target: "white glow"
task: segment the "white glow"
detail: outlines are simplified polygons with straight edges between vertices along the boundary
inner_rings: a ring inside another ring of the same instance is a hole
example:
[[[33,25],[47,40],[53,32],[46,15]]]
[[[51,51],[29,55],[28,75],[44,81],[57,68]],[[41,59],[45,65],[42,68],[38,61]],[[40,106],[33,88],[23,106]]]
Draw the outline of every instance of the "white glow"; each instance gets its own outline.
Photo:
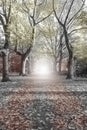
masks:
[[[41,76],[46,75],[50,74],[50,72],[49,65],[45,63],[39,63],[37,64],[36,64],[34,69],[34,73],[38,75],[43,75]]]

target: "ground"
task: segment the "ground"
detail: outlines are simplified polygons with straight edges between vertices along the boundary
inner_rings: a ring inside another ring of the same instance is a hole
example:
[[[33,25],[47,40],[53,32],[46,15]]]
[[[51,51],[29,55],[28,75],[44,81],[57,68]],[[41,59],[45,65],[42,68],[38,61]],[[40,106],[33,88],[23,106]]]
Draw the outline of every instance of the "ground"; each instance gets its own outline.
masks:
[[[12,81],[7,83],[4,83],[0,82],[0,130],[87,130],[87,80],[79,78],[80,79],[66,80],[64,76],[57,76],[59,75],[53,76],[46,76],[44,77],[32,75],[33,76],[25,77],[19,77],[15,76],[11,77]]]

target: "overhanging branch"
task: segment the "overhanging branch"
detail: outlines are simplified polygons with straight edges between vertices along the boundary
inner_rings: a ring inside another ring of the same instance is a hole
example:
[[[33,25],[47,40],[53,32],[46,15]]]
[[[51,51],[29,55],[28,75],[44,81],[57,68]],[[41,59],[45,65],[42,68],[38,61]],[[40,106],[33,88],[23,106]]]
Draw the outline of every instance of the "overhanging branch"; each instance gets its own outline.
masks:
[[[50,14],[45,17],[34,24],[36,25],[40,23],[49,17],[53,12],[52,10],[50,13]]]

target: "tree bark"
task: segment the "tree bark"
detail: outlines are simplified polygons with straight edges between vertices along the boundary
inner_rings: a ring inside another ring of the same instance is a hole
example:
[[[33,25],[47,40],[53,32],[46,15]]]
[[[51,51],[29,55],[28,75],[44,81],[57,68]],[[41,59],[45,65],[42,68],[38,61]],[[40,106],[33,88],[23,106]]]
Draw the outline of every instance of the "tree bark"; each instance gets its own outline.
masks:
[[[67,73],[67,77],[65,78],[70,79],[72,78],[71,71],[72,64],[73,52],[71,46],[70,47],[68,36],[67,31],[65,26],[63,26],[64,33],[66,46],[69,54],[69,57],[67,65],[67,69],[68,69]]]
[[[3,72],[2,77],[2,82],[5,82],[10,81],[9,74],[8,75],[9,69],[9,64],[8,66],[9,62],[8,64],[9,51],[9,44],[10,40],[9,42],[10,38],[10,32],[7,31],[8,29],[6,25],[5,36],[5,41],[4,48],[5,52],[6,53],[2,52],[3,64],[3,70],[2,74]]]
[[[65,78],[70,79],[72,78],[72,72],[71,74],[72,66],[72,51],[71,54],[69,52],[69,57],[67,65],[68,70],[67,75],[67,77]]]
[[[26,74],[25,70],[26,62],[26,57],[23,55],[21,55],[21,64],[20,71],[19,75],[21,76],[25,76]]]
[[[62,61],[62,43],[63,33],[60,37],[60,41],[59,52],[59,72],[61,75],[61,71]]]
[[[4,30],[5,28],[4,32],[5,30],[5,41],[4,48],[5,52],[2,51],[3,65],[2,79],[2,82],[5,82],[10,81],[8,71],[9,73],[9,68],[8,63],[9,65],[8,61],[9,53],[9,48],[10,36],[10,32],[8,30],[8,25],[5,25]]]
[[[5,82],[10,81],[8,74],[8,67],[9,69],[8,60],[9,50],[6,50],[6,52],[2,52],[3,65],[2,76],[2,82]]]
[[[59,74],[61,74],[61,70],[62,62],[62,55],[60,53],[59,64]]]
[[[29,75],[31,73],[30,62],[30,58],[28,58],[27,63],[27,74]]]

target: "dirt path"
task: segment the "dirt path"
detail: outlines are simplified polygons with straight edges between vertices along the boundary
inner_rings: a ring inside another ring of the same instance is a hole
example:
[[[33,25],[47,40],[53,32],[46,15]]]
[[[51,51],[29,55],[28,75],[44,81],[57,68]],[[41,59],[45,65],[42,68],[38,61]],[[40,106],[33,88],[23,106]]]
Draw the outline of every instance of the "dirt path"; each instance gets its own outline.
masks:
[[[64,77],[55,77],[57,76],[49,77],[40,77],[33,76],[26,78],[27,77],[21,78],[16,77],[12,78],[13,82],[5,83],[0,83],[0,88],[1,86],[0,93],[0,130],[87,130],[87,81],[83,81],[81,80],[79,81],[65,80]]]

